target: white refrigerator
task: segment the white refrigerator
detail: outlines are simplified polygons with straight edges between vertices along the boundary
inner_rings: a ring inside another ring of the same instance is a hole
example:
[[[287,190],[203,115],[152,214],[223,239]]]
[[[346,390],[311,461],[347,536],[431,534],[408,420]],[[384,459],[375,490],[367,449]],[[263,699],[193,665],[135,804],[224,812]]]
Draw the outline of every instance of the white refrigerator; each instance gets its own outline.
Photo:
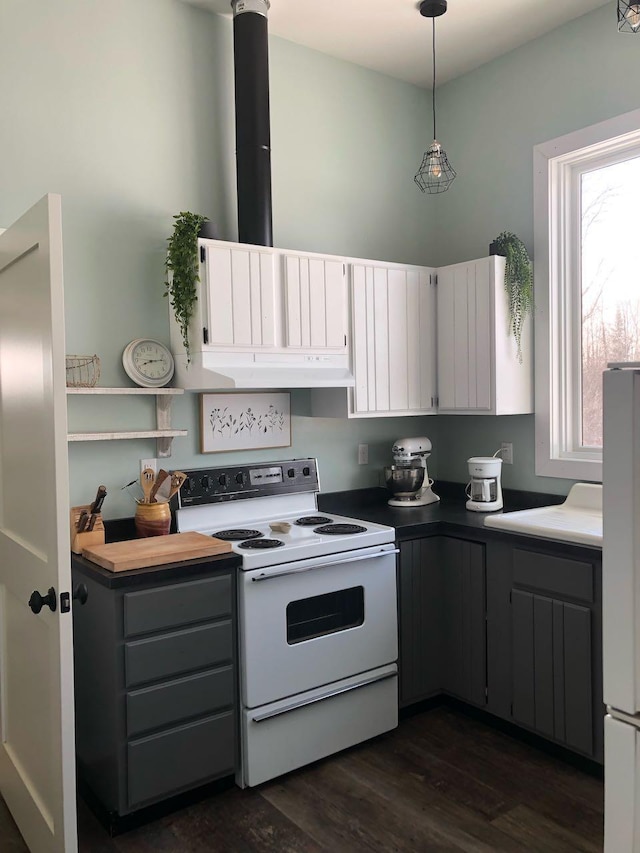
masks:
[[[640,362],[605,371],[604,378],[603,527],[603,629],[604,701],[607,707],[605,722],[605,853],[640,853]]]

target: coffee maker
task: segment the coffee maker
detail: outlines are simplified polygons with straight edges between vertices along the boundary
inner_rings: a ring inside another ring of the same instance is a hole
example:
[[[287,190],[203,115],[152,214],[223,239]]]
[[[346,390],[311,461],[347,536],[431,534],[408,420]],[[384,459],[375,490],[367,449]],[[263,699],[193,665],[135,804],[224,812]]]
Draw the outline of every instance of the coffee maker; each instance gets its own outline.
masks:
[[[467,497],[466,508],[473,511],[482,512],[496,511],[503,508],[503,503],[501,483],[501,472],[503,459],[494,457],[472,457],[467,460],[470,478],[466,488]]]
[[[431,454],[432,445],[430,440],[426,437],[398,439],[394,444],[392,450],[394,464],[384,469],[386,487],[392,492],[393,496],[387,503],[391,506],[402,507],[427,505],[441,500],[432,490],[433,480],[428,478],[426,460]]]

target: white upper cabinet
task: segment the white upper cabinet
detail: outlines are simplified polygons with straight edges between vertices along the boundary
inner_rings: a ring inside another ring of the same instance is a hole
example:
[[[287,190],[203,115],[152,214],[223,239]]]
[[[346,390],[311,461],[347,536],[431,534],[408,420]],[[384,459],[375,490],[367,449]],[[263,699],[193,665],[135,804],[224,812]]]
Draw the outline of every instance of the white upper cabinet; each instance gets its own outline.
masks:
[[[345,278],[345,265],[341,259],[325,259],[321,257],[296,254],[285,254],[282,259],[284,266],[284,297],[287,347],[311,349],[317,351],[325,349],[346,352],[347,346],[347,296]]]
[[[532,413],[533,406],[532,359],[531,354],[532,322],[529,316],[522,331],[522,362],[518,358],[516,341],[509,329],[508,300],[504,285],[505,258],[493,256],[438,269],[437,319],[438,339],[438,381],[439,413],[491,414],[495,415]]]
[[[179,329],[170,309],[171,342],[176,365],[176,381],[186,390],[207,390],[234,388],[303,388],[352,386],[347,337],[348,323],[347,284],[343,259],[332,257],[222,241],[199,240],[200,262],[200,282],[190,328],[190,361],[187,356]]]
[[[496,256],[436,269],[419,266],[370,261],[210,240],[200,240],[200,286],[190,329],[191,361],[187,359],[180,333],[170,310],[171,341],[176,363],[176,380],[184,389],[201,390],[232,388],[312,388],[312,414],[325,417],[382,417],[443,413],[484,414],[520,414],[533,412],[531,339],[532,321],[528,317],[522,333],[522,361],[509,328],[507,296],[504,289],[504,259]]]
[[[421,267],[354,260],[349,265],[351,289],[351,354],[355,385],[352,390],[330,389],[315,391],[311,394],[313,415],[335,417],[371,417],[426,414],[435,412],[436,381],[435,340],[435,288],[433,284],[433,270]]]

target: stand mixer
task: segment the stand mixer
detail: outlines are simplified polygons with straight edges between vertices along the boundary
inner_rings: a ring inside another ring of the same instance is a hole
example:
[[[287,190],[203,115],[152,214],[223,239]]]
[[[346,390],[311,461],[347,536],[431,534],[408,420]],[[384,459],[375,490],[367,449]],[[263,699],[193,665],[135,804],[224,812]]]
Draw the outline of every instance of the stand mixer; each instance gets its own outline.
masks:
[[[393,497],[388,501],[388,505],[397,507],[424,506],[441,500],[431,489],[433,481],[428,478],[426,459],[431,455],[432,445],[428,437],[399,438],[394,444],[392,450],[394,465],[385,467],[384,471],[386,487],[393,493]]]

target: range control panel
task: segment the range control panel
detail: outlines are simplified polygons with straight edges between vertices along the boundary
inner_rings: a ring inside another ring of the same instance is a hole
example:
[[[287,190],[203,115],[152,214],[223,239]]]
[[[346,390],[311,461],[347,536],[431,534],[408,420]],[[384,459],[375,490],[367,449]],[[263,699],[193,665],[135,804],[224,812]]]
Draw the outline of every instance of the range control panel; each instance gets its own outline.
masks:
[[[187,477],[178,496],[178,508],[218,503],[228,501],[271,495],[301,492],[319,492],[319,484],[316,458],[304,458],[283,461],[186,470]]]

